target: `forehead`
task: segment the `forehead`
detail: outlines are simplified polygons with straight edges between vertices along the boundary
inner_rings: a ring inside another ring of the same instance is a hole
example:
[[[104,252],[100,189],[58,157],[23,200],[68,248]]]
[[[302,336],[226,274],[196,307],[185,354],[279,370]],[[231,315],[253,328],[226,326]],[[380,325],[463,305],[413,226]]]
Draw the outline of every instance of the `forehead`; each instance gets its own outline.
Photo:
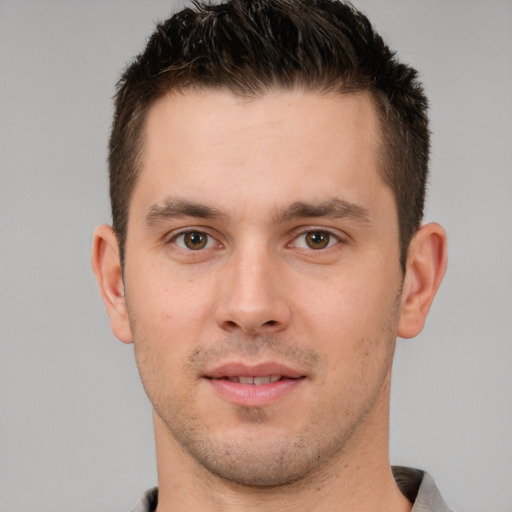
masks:
[[[333,190],[340,191],[347,200],[359,199],[349,196],[384,186],[378,171],[379,121],[373,101],[368,93],[336,95],[294,91],[274,91],[257,98],[242,98],[226,91],[192,90],[163,96],[150,109],[146,119],[141,171],[134,195],[148,206],[168,196],[194,196],[194,200],[225,202],[244,195],[255,204],[269,204],[269,194],[275,202],[288,196],[294,200],[321,200],[326,194],[333,195]]]

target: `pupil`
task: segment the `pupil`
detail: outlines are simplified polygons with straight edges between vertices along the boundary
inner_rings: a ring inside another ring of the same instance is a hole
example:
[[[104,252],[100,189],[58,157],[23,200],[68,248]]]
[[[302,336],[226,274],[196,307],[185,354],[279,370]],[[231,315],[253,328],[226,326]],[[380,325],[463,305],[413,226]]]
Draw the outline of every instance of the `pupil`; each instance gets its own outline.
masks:
[[[194,232],[190,232],[185,237],[186,245],[191,249],[197,250],[203,248],[206,244],[206,238],[203,233]]]

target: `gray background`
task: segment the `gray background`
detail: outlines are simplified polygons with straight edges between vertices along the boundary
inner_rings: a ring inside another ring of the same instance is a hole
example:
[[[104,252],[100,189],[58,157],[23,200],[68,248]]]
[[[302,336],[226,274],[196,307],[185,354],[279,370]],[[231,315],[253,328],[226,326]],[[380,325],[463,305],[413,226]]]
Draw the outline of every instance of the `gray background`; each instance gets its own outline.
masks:
[[[169,1],[0,0],[0,508],[1,512],[127,511],[142,491],[156,483],[156,477],[150,408],[139,383],[131,348],[114,339],[88,262],[94,225],[109,220],[105,158],[114,84],[122,67],[142,47],[156,20],[164,19],[177,3]],[[363,0],[356,2],[402,57],[420,70],[430,99],[433,136],[432,172],[427,220],[439,220],[449,234],[449,269],[423,333],[416,340],[400,341],[394,374],[391,423],[392,462],[429,469],[449,504],[460,512],[512,512],[512,197],[512,1],[456,0]]]

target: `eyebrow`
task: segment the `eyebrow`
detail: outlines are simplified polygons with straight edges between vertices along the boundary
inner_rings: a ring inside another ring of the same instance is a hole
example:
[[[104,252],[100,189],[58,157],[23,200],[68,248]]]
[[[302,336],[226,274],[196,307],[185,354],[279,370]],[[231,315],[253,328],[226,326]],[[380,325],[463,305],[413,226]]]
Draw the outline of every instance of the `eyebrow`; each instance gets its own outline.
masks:
[[[190,201],[176,200],[166,200],[162,203],[151,206],[145,218],[145,225],[149,227],[157,225],[169,219],[187,217],[193,217],[214,220],[227,220],[227,214],[219,209],[200,203]]]
[[[360,205],[346,201],[340,198],[332,198],[332,199],[317,203],[304,202],[300,201],[293,203],[284,209],[277,212],[274,217],[274,222],[279,223],[302,218],[308,218],[323,217],[335,219],[342,218],[348,218],[368,224],[372,223],[368,209]]]
[[[371,223],[368,209],[360,205],[338,198],[333,198],[319,203],[299,201],[294,202],[284,208],[277,210],[272,217],[273,223],[278,224],[301,218],[316,218],[323,217],[336,219],[341,218],[349,218],[367,224]],[[152,227],[173,218],[192,217],[204,219],[228,221],[230,216],[224,211],[208,205],[191,201],[168,199],[161,203],[151,206],[145,218],[145,226]]]

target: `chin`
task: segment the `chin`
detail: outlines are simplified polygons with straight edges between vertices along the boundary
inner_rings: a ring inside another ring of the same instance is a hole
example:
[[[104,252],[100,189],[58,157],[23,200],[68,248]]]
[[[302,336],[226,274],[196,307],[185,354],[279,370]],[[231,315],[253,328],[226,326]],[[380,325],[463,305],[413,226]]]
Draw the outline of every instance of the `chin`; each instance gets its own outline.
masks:
[[[310,432],[290,432],[274,428],[265,423],[265,412],[261,410],[239,410],[245,424],[232,429],[224,429],[216,435],[208,434],[203,430],[174,431],[173,436],[193,461],[210,474],[232,484],[246,487],[273,488],[292,484],[310,476],[321,468],[328,466],[328,461],[340,453],[346,441],[340,437],[328,439],[329,436],[313,437]]]
[[[270,488],[288,485],[298,481],[309,475],[320,463],[320,457],[316,457],[299,444],[291,445],[288,439],[280,441],[274,439],[271,446],[263,446],[251,439],[247,439],[246,442],[226,442],[214,448],[204,445],[199,453],[193,454],[197,462],[212,474],[230,483],[247,487]]]

